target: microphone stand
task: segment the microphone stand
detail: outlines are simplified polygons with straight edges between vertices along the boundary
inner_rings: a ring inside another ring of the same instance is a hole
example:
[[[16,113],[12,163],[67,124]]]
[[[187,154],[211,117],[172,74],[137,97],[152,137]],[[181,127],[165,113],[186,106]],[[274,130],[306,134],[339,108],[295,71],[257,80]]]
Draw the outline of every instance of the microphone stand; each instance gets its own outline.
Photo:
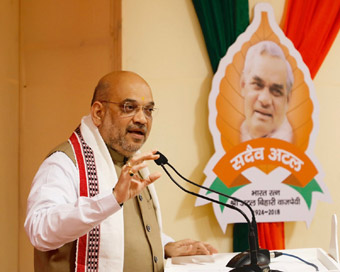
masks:
[[[258,237],[257,224],[254,211],[248,203],[242,200],[237,198],[214,190],[201,185],[195,183],[187,179],[178,172],[167,160],[166,164],[172,168],[174,172],[184,180],[189,183],[195,186],[217,194],[234,200],[243,204],[248,208],[251,213],[252,217],[251,225],[252,225],[254,232],[254,238],[251,238],[253,245],[257,251],[257,256],[259,260],[260,258],[261,263],[268,264],[270,263],[270,254],[269,250],[259,248]],[[242,265],[251,263],[251,258],[249,250],[248,251],[242,252],[238,254],[229,261],[227,265],[229,267],[238,267]],[[249,247],[252,248],[251,243],[249,240]],[[249,236],[253,233],[249,232]],[[250,239],[248,236],[248,240]]]
[[[169,164],[167,158],[163,154],[158,151],[156,154],[160,154],[160,158],[154,161],[156,164],[161,166],[166,173],[169,177],[179,188],[187,193],[224,206],[237,211],[244,217],[248,224],[248,237],[250,249],[249,251],[241,253],[237,255],[231,260],[229,262],[226,266],[232,267],[237,267],[232,270],[232,272],[267,272],[271,270],[268,265],[270,261],[270,254],[268,250],[264,249],[259,249],[258,241],[257,226],[254,212],[248,203],[239,199],[216,191],[203,186],[197,184],[187,179],[180,174],[173,166]],[[250,211],[252,215],[252,223],[244,212],[240,209],[232,205],[218,201],[214,199],[192,192],[186,189],[176,182],[169,173],[164,166],[165,164],[169,165],[176,173],[178,175],[187,182],[193,185],[198,187],[223,196],[227,197],[244,204]],[[246,262],[238,263],[240,258],[246,259]],[[258,261],[258,253],[262,255],[261,262]]]

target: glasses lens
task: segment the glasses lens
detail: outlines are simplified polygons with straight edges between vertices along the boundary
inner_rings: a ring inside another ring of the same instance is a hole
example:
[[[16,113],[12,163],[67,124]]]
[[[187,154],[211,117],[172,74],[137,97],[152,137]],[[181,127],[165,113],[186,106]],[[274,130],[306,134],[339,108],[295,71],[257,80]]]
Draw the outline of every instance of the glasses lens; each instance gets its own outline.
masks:
[[[143,106],[143,111],[146,117],[152,118],[153,114],[154,114],[155,108],[152,106],[145,106],[144,108]]]
[[[123,110],[125,114],[132,115],[136,114],[136,113],[138,110],[138,105],[130,102],[125,102],[123,105]]]
[[[126,102],[122,105],[122,109],[126,117],[127,116],[132,116],[138,113],[138,112],[142,107],[143,112],[146,117],[151,119],[156,109],[155,109],[153,105],[143,106],[138,105],[137,103],[130,102]]]

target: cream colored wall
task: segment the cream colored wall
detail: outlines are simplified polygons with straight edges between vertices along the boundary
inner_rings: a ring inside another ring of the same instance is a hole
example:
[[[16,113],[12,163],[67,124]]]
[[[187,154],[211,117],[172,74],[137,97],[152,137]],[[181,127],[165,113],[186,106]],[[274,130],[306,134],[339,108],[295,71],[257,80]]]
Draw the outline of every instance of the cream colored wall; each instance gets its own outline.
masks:
[[[17,40],[18,4],[14,1],[2,1],[0,11],[6,11],[7,16],[1,16],[0,32],[4,38],[0,46],[0,57],[4,65],[0,69],[0,95],[3,102],[1,122],[6,131],[0,133],[2,152],[0,162],[3,167],[1,183],[1,222],[9,222],[1,226],[2,233],[8,234],[2,241],[1,257],[6,256],[7,271],[29,271],[33,271],[33,250],[23,230],[27,197],[32,179],[46,153],[56,144],[66,139],[78,123],[81,116],[88,112],[90,98],[97,79],[112,69],[113,60],[111,56],[112,40],[110,35],[111,7],[109,0],[94,1],[86,0],[50,2],[41,0],[21,1],[21,68],[20,101],[18,89],[18,67]],[[150,139],[144,149],[157,148],[166,154],[172,163],[187,177],[201,183],[205,180],[202,172],[214,149],[208,126],[208,115],[207,104],[212,74],[200,28],[191,0],[142,0],[123,0],[123,68],[138,72],[146,78],[154,90],[154,97],[160,110],[155,120]],[[311,228],[307,229],[304,223],[286,223],[287,247],[319,247],[328,248],[330,215],[335,211],[339,216],[339,200],[335,197],[339,188],[337,180],[340,176],[337,165],[339,159],[339,130],[336,119],[340,110],[337,106],[340,96],[338,90],[340,80],[337,74],[340,52],[339,36],[315,80],[315,85],[320,105],[320,132],[317,140],[315,152],[324,168],[325,178],[334,200],[333,204],[319,203]],[[165,231],[177,239],[190,237],[211,242],[222,251],[231,251],[231,227],[223,235],[209,206],[194,208],[194,197],[185,195],[164,178],[157,185],[162,206]],[[20,191],[18,187],[18,111],[18,100],[20,103]],[[281,20],[284,1],[272,0],[277,20]],[[17,235],[19,225],[19,266],[16,261],[18,257]],[[151,164],[153,170],[160,170]],[[18,218],[18,200],[20,204]],[[251,1],[252,7],[256,1]]]
[[[212,140],[208,126],[208,116],[207,101],[210,89],[212,74],[200,27],[191,0],[178,0],[166,1],[146,0],[142,1],[123,0],[123,69],[136,71],[144,76],[153,88],[154,98],[160,110],[154,122],[152,132],[144,150],[156,148],[163,152],[177,169],[188,178],[202,184],[205,178],[203,170],[214,151]],[[320,105],[320,130],[315,148],[315,152],[325,172],[325,181],[333,197],[333,203],[318,203],[315,218],[308,230],[304,222],[286,223],[286,248],[317,247],[328,249],[331,214],[335,212],[340,215],[339,199],[336,194],[340,187],[338,183],[340,176],[337,164],[340,160],[340,150],[338,118],[340,111],[339,103],[340,97],[340,79],[338,75],[340,59],[340,41],[339,35],[315,80],[315,86]],[[165,231],[176,239],[191,238],[212,242],[220,251],[232,251],[232,226],[228,227],[226,235],[221,231],[210,206],[194,207],[195,198],[182,192],[165,178],[156,184],[162,206],[164,227]],[[254,4],[258,2],[270,2],[274,9],[276,20],[280,24],[285,1],[250,1],[250,14],[252,18]],[[162,170],[151,164],[152,171]]]
[[[19,54],[18,50],[19,42],[19,20],[19,1],[0,1],[0,31],[1,35],[0,52],[0,100],[1,104],[0,111],[0,122],[1,126],[0,135],[0,148],[1,152],[0,159],[0,227],[1,238],[0,255],[1,271],[17,271],[18,267],[18,190],[19,179],[18,174],[19,163],[18,144],[19,122]]]

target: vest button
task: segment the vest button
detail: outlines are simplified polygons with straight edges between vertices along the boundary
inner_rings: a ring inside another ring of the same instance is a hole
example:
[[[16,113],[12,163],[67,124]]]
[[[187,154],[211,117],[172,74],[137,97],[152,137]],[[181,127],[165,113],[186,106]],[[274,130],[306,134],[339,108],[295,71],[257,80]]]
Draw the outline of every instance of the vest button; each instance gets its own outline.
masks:
[[[154,256],[154,262],[157,263],[158,261],[158,257],[156,256]]]
[[[138,196],[140,201],[144,200],[143,199],[143,196],[141,195]]]
[[[151,226],[150,225],[146,225],[146,229],[149,233],[151,230]]]

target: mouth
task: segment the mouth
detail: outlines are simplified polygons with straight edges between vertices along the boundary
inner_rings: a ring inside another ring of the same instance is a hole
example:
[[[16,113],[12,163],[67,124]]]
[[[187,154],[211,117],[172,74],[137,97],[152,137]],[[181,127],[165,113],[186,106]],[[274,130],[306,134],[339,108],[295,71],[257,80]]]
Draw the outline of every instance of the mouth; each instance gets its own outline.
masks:
[[[127,129],[127,133],[131,135],[133,138],[140,139],[144,139],[146,135],[147,131],[146,127],[140,127],[142,128],[136,127],[130,127],[128,128]]]
[[[272,114],[265,112],[257,110],[253,111],[258,115],[263,118],[272,118]]]

